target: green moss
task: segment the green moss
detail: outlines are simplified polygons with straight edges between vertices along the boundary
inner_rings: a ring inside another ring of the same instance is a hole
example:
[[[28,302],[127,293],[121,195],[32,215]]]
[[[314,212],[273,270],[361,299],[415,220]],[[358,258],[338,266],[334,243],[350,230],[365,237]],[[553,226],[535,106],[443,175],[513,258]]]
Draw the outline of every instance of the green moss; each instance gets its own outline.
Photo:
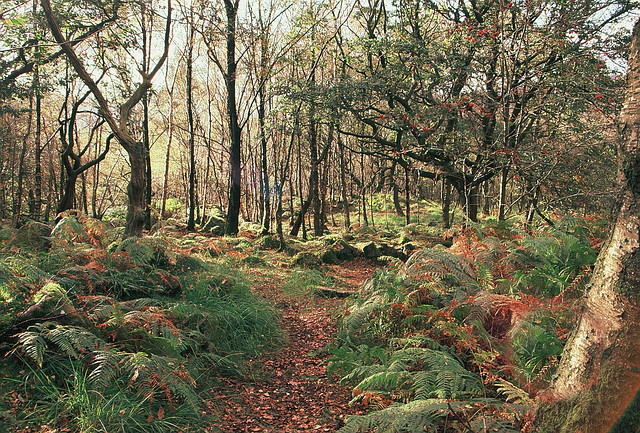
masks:
[[[609,361],[601,364],[598,381],[591,387],[569,399],[542,404],[538,409],[536,420],[537,427],[535,431],[539,433],[570,433],[594,431],[603,431],[602,429],[614,421],[611,418],[611,414],[606,411],[613,406],[610,400],[617,400],[619,394],[621,370],[620,365]],[[618,430],[628,432],[638,431],[637,429]]]
[[[48,297],[54,300],[58,300],[62,298],[66,298],[66,292],[60,285],[56,283],[50,282],[42,288],[34,295],[33,302],[37,303],[44,298]]]

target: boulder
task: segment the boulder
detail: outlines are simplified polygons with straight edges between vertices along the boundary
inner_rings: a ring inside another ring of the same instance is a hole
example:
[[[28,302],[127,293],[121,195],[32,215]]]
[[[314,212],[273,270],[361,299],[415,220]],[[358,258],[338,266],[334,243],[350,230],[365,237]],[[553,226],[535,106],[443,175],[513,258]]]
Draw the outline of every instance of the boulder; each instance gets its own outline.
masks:
[[[359,248],[362,252],[365,258],[370,259],[375,259],[383,255],[382,254],[382,253],[379,249],[374,242],[366,242],[368,243],[361,244],[360,243]]]
[[[20,321],[24,321],[36,318],[46,318],[56,316],[77,315],[76,310],[67,296],[66,291],[57,283],[50,282],[40,289],[34,296],[33,301],[34,303],[25,310],[18,314],[17,317]]]
[[[34,251],[48,251],[51,246],[51,241],[50,237],[52,230],[51,226],[37,221],[29,221],[14,232],[11,244],[14,247],[26,249]]]
[[[84,230],[83,226],[72,216],[66,216],[61,219],[54,228],[51,233],[51,237],[56,241],[61,241],[69,244],[78,243],[91,243],[90,237]]]
[[[166,245],[163,239],[158,237],[132,238],[123,239],[114,252],[127,252],[131,260],[136,263],[158,267],[164,267],[169,264],[169,260],[166,254]]]
[[[207,221],[203,228],[202,227],[202,232],[209,232],[214,235],[219,236],[223,235],[225,231],[226,227],[226,220],[221,216],[216,214],[212,214]]]
[[[303,251],[298,253],[294,256],[292,260],[295,265],[301,266],[305,268],[314,268],[318,267],[322,265],[322,259],[315,254],[305,251]]]

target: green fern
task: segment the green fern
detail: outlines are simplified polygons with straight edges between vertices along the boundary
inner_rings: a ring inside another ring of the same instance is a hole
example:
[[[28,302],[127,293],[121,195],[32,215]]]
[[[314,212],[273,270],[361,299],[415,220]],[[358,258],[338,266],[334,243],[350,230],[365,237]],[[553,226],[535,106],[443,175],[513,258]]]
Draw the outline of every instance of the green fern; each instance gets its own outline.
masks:
[[[128,377],[129,384],[145,397],[150,399],[163,398],[173,405],[175,396],[182,398],[195,408],[198,406],[198,397],[195,390],[196,384],[186,368],[186,364],[178,359],[140,352],[134,353],[119,352],[106,350],[98,352],[93,363],[94,369],[89,375],[89,380],[98,385],[104,386],[116,377]]]
[[[38,366],[42,367],[45,352],[51,343],[57,350],[74,359],[81,359],[95,351],[103,349],[106,345],[103,339],[84,328],[75,326],[61,325],[51,322],[44,322],[29,327],[27,331],[19,334],[17,350],[21,351],[34,361]]]
[[[442,248],[435,247],[421,250],[413,254],[406,263],[406,273],[410,276],[416,278],[422,278],[435,275],[442,277],[449,277],[453,278],[455,283],[466,284],[474,284],[476,281],[476,273],[475,268],[472,262],[456,254],[454,254]]]
[[[442,399],[425,399],[415,400],[405,404],[396,404],[384,409],[364,415],[348,417],[344,427],[340,428],[339,433],[411,433],[420,431],[436,433],[441,432],[446,424],[447,431],[474,432],[492,431],[502,433],[519,433],[518,422],[524,418],[528,408],[514,405],[507,406],[498,400],[479,398],[461,401]]]
[[[343,382],[357,383],[354,388],[388,394],[397,389],[401,391],[410,391],[414,398],[420,399],[437,398],[461,398],[465,396],[481,395],[483,391],[482,383],[479,377],[465,369],[457,359],[447,352],[427,348],[415,347],[410,347],[392,352],[386,363],[379,365],[367,365],[355,368],[352,372],[343,378]]]

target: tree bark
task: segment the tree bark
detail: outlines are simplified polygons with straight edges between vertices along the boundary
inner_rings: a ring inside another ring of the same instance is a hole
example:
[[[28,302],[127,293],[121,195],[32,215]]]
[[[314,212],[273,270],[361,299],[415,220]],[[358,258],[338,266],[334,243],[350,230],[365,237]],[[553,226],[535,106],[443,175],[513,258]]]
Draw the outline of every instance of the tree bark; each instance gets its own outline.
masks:
[[[346,230],[349,230],[351,225],[350,218],[350,208],[349,210],[350,202],[350,197],[346,180],[346,162],[344,154],[344,144],[341,137],[338,132],[338,144],[340,163],[341,196],[342,202],[342,206],[344,217],[344,226]]]
[[[230,185],[229,202],[227,214],[227,219],[226,234],[233,236],[237,235],[239,228],[239,220],[241,204],[241,181],[242,177],[241,170],[241,128],[239,124],[236,101],[236,72],[237,68],[236,53],[236,23],[239,1],[224,0],[227,19],[227,30],[226,34],[227,38],[227,47],[226,51],[227,57],[227,65],[225,78],[227,91],[227,103],[228,125],[230,140]]]
[[[442,189],[442,209],[443,229],[448,230],[451,226],[450,209],[452,188],[451,184],[447,178],[445,178],[441,181],[443,182]]]
[[[188,231],[195,231],[195,192],[196,186],[195,179],[196,175],[195,158],[195,131],[192,100],[192,94],[193,60],[194,24],[192,19],[190,23],[187,60],[186,71],[186,102],[188,125],[189,170],[189,183],[188,190],[189,204],[187,228]]]
[[[507,200],[507,184],[509,168],[506,164],[501,170],[500,179],[499,200],[498,209],[499,207],[498,216],[498,221],[504,221],[506,216],[506,212],[507,206],[506,202]]]
[[[539,408],[536,419],[537,430],[541,432],[574,432],[607,433],[630,403],[640,387],[640,267],[640,20],[634,28],[630,51],[625,103],[620,114],[618,148],[618,180],[620,188],[618,211],[613,230],[598,258],[577,327],[568,341],[559,365],[556,379],[543,396],[547,402]],[[638,431],[636,425],[624,431]]]

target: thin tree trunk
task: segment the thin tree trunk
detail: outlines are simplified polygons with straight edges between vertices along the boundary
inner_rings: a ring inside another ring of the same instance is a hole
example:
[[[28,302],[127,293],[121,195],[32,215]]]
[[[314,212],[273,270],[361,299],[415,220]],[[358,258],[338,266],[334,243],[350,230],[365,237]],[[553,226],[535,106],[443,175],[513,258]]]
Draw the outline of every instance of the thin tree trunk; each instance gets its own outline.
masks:
[[[35,184],[35,194],[34,211],[31,217],[36,221],[40,219],[41,208],[42,204],[42,187],[41,150],[41,135],[42,131],[41,116],[41,101],[42,97],[41,93],[40,84],[39,67],[35,66],[34,70],[36,86],[35,85],[36,99],[36,128],[34,140],[34,153],[35,161],[34,166],[35,174],[34,178]]]
[[[143,143],[145,163],[145,220],[144,225],[147,230],[151,230],[151,215],[152,193],[152,177],[150,153],[149,121],[148,104],[148,93],[145,93],[142,99],[143,113]]]
[[[483,211],[484,215],[490,215],[491,200],[490,199],[490,181],[488,180],[483,183],[483,190],[484,202]]]
[[[348,186],[346,180],[346,163],[344,153],[344,144],[340,135],[338,135],[338,144],[340,163],[340,168],[341,194],[342,205],[344,216],[344,226],[346,230],[349,230],[351,225],[350,218],[350,208],[349,202],[350,198],[348,190]]]
[[[443,229],[447,230],[451,227],[450,210],[451,199],[452,187],[450,181],[445,177],[442,181],[442,209]]]
[[[236,236],[239,229],[239,219],[241,207],[241,196],[242,192],[241,185],[242,178],[241,143],[241,129],[238,118],[236,96],[236,72],[237,68],[236,53],[236,23],[239,0],[224,0],[227,20],[226,43],[227,65],[225,77],[227,92],[227,105],[228,125],[230,141],[230,184],[229,203],[227,213],[226,235]]]
[[[361,184],[361,207],[362,211],[361,213],[363,220],[364,226],[368,226],[369,224],[367,212],[366,197],[366,188],[365,175],[364,160],[364,156],[365,155],[361,154],[360,162],[361,176],[362,181]]]
[[[261,182],[262,228],[261,233],[263,236],[268,234],[270,230],[271,218],[271,195],[269,181],[269,176],[267,156],[267,151],[268,147],[265,124],[266,119],[265,82],[259,88],[258,98],[258,115],[261,149]],[[266,48],[262,48],[261,63],[265,62]],[[262,77],[263,82],[266,77]],[[261,69],[264,69],[264,64]]]
[[[410,173],[408,168],[405,168],[405,224],[408,225],[411,223],[411,207],[410,186]]]
[[[166,205],[168,193],[169,170],[170,164],[171,148],[173,140],[173,129],[174,115],[173,100],[174,102],[173,93],[173,86],[172,84],[169,94],[169,101],[168,132],[167,144],[165,157],[163,181],[162,187],[161,208],[160,215],[162,220],[166,218]]]
[[[17,228],[20,224],[20,216],[22,203],[23,187],[25,172],[25,162],[27,150],[27,141],[31,134],[33,113],[33,92],[30,97],[30,102],[29,117],[26,131],[23,137],[21,150],[19,155],[17,177],[17,185],[14,193],[13,206],[13,226]]]
[[[504,221],[506,216],[507,202],[507,183],[509,170],[509,166],[504,166],[501,170],[500,182],[499,199],[499,206],[498,221]]]
[[[194,32],[195,32],[193,20],[188,24],[190,25],[186,71],[186,103],[188,123],[189,172],[189,183],[188,190],[189,204],[187,228],[188,231],[195,231],[195,191],[196,187],[195,180],[196,175],[195,156],[195,131],[192,101],[192,87],[193,65],[193,52]]]

